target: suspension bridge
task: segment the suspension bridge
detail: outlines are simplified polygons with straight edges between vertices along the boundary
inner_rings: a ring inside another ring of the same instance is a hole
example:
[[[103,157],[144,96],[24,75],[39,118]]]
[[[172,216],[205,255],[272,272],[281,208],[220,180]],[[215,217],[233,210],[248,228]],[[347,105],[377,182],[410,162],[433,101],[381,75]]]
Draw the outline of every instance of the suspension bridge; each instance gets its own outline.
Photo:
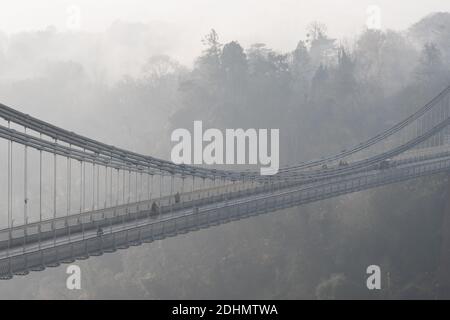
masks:
[[[22,275],[82,259],[225,223],[261,214],[406,180],[450,170],[450,87],[447,88],[407,118],[370,139],[335,155],[316,160],[282,168],[274,176],[261,176],[258,171],[230,171],[187,165],[176,165],[170,162],[112,146],[74,133],[0,104],[0,163],[2,184],[0,210],[6,214],[0,215],[0,279],[10,279],[15,275]]]

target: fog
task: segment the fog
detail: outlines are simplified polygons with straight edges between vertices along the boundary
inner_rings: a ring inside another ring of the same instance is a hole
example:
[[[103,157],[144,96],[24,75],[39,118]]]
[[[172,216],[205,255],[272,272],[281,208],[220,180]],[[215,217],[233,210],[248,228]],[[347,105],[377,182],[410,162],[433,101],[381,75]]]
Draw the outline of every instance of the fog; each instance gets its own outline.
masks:
[[[413,4],[409,1],[403,0],[398,1],[380,0],[375,1],[365,0],[357,1],[353,0],[333,1],[328,0],[308,1],[286,0],[279,1],[267,0],[233,0],[220,2],[204,0],[179,1],[175,0],[160,1],[154,0],[101,0],[93,2],[88,0],[44,0],[37,2],[26,0],[2,1],[0,13],[0,30],[8,34],[25,31],[44,30],[49,26],[53,26],[60,31],[67,31],[73,7],[79,8],[80,15],[79,31],[96,32],[104,32],[114,23],[118,21],[148,25],[151,35],[155,37],[152,50],[154,54],[158,53],[167,54],[185,64],[190,64],[201,51],[199,41],[209,29],[214,28],[220,33],[223,43],[235,40],[246,46],[262,41],[275,50],[286,51],[296,46],[297,42],[305,37],[307,26],[311,21],[321,21],[328,26],[330,36],[336,38],[353,38],[364,29],[367,18],[366,11],[369,5],[376,5],[381,9],[382,29],[404,30],[429,12],[450,11],[450,3],[445,0],[418,1]]]
[[[37,3],[20,0],[0,5],[0,102],[54,124],[104,142],[165,159],[170,155],[170,133],[175,128],[191,128],[194,120],[203,120],[206,126],[220,128],[280,128],[280,165],[293,164],[334,153],[365,140],[411,114],[450,83],[450,3],[446,1],[427,1],[412,5],[407,1],[306,1],[179,1],[41,1]],[[68,291],[65,286],[65,265],[0,283],[0,298],[88,299],[129,298],[142,299],[187,298],[323,299],[346,298],[449,298],[450,286],[439,271],[445,268],[441,235],[449,231],[441,227],[448,205],[448,177],[439,175],[358,193],[231,223],[77,262],[82,269],[82,290]],[[386,291],[370,292],[365,287],[365,268],[375,262],[393,279]],[[366,26],[368,4],[381,8],[381,30],[368,30]],[[72,20],[78,9],[80,14],[79,25]]]

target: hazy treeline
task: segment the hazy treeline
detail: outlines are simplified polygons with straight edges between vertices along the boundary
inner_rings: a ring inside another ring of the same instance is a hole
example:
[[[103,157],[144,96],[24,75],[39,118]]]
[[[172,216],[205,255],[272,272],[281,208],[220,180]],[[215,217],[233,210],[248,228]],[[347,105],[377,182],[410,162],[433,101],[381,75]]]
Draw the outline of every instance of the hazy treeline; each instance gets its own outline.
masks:
[[[278,52],[261,43],[244,48],[236,41],[221,43],[219,33],[213,30],[202,39],[203,51],[191,66],[184,66],[155,48],[154,40],[142,25],[119,24],[106,35],[64,34],[52,29],[0,37],[0,96],[2,101],[43,119],[100,140],[167,159],[169,154],[171,129],[182,127],[191,128],[193,120],[203,120],[206,126],[221,128],[280,128],[281,164],[291,164],[334,153],[368,138],[412,113],[450,83],[450,13],[432,14],[402,32],[366,30],[351,42],[331,38],[324,25],[312,22],[308,32],[291,52]],[[83,291],[71,292],[66,291],[64,268],[53,269],[0,284],[0,297],[87,298],[382,298],[418,297],[433,298],[442,293],[440,276],[442,223],[448,189],[445,177],[432,177],[350,195],[197,232],[118,253],[80,262],[83,272]],[[383,291],[370,293],[365,286],[365,268],[371,264],[381,265],[383,272]]]

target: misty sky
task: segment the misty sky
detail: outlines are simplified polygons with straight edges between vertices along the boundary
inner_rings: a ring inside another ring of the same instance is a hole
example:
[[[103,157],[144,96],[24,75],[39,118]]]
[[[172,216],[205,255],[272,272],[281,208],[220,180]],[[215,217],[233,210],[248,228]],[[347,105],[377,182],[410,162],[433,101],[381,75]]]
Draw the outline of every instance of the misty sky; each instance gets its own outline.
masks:
[[[36,1],[30,0],[0,0],[0,30],[9,34],[25,30],[45,29],[49,25],[56,26],[58,30],[66,30],[70,6],[77,6],[81,11],[80,30],[85,31],[104,31],[115,21],[150,23],[160,35],[167,31],[167,37],[176,37],[177,48],[166,54],[174,54],[186,62],[200,51],[200,40],[211,28],[215,28],[221,37],[222,42],[237,40],[244,45],[262,41],[271,47],[282,51],[294,49],[298,40],[305,38],[305,28],[312,21],[319,20],[327,25],[331,36],[339,38],[351,38],[363,29],[367,18],[366,10],[369,5],[378,5],[381,9],[382,27],[400,30],[407,27],[429,13],[439,11],[450,11],[450,0],[444,0],[411,1],[405,0],[342,0],[338,1],[326,0],[303,1],[297,0],[229,0],[225,1],[197,0],[46,0]]]

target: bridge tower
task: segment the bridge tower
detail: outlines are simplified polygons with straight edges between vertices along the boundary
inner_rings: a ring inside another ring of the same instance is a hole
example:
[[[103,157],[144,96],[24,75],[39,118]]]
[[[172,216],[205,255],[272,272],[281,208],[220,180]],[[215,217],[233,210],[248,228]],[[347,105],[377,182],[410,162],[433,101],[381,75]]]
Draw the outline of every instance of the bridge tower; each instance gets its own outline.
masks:
[[[438,290],[437,294],[437,298],[450,298],[450,173],[447,180],[448,189],[446,190],[447,196],[442,219],[441,236],[441,243],[439,263],[436,279],[437,283],[436,284]]]

